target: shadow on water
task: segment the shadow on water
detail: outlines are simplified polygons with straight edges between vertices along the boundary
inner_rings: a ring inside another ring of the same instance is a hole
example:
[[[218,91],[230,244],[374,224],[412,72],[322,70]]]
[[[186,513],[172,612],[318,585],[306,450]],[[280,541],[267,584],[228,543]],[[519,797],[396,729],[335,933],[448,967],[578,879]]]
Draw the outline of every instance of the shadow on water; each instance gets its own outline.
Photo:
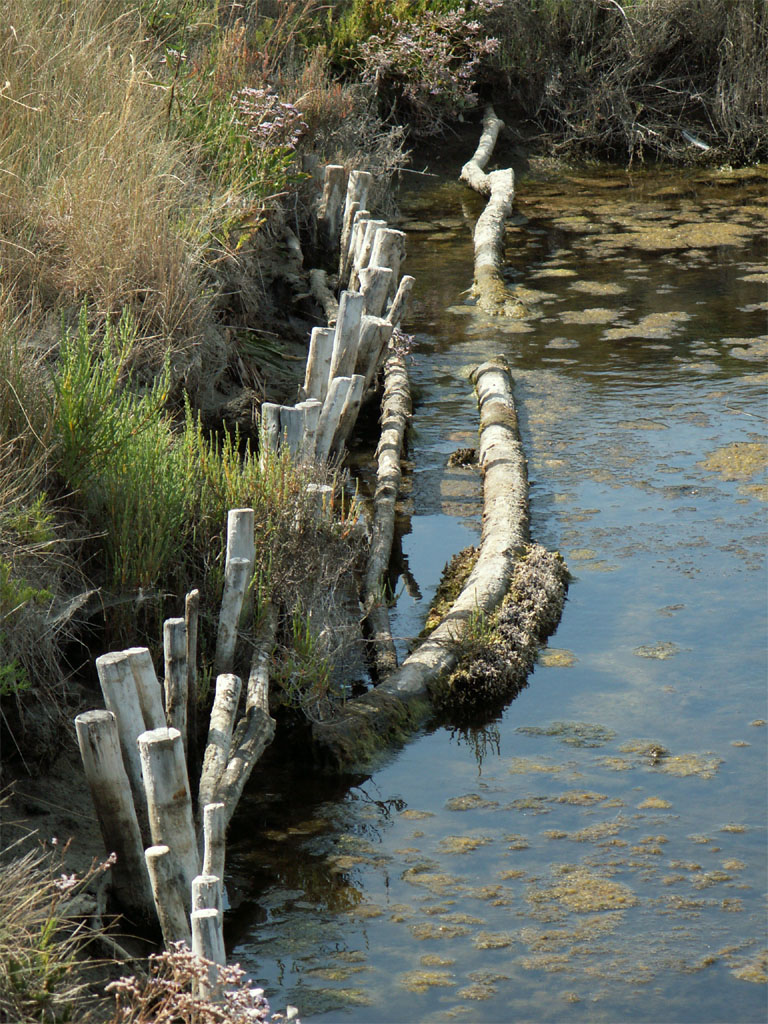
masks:
[[[306,1020],[370,1022],[443,1021],[763,1021],[766,1015],[765,844],[766,680],[765,626],[766,370],[765,181],[645,172],[633,175],[593,171],[521,180],[508,239],[508,282],[528,308],[516,322],[482,319],[467,296],[472,274],[471,224],[479,204],[456,183],[412,180],[401,204],[409,242],[407,271],[417,278],[412,314],[415,420],[392,585],[399,595],[393,619],[401,653],[419,631],[445,561],[479,535],[480,481],[473,468],[446,466],[449,453],[474,441],[477,415],[466,374],[473,365],[500,351],[510,360],[530,468],[533,536],[563,553],[574,576],[563,620],[523,693],[485,729],[425,731],[363,779],[317,777],[300,759],[300,736],[271,752],[233,825],[229,873],[231,952],[265,985],[274,1005],[296,1004]]]

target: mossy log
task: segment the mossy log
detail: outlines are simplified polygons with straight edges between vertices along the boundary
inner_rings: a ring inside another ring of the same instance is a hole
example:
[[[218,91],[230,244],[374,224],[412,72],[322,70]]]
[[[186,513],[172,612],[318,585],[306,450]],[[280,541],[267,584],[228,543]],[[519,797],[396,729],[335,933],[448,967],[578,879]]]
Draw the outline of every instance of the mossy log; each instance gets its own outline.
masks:
[[[489,200],[476,223],[474,233],[474,293],[480,308],[489,313],[516,316],[520,315],[522,307],[510,294],[503,276],[505,222],[511,212],[515,189],[514,172],[511,168],[486,173],[484,169],[491,155],[503,123],[489,105],[485,112],[481,138],[474,155],[462,168],[460,179]]]
[[[499,605],[509,588],[517,553],[527,544],[529,530],[527,468],[520,440],[509,369],[502,358],[478,366],[472,373],[480,410],[479,460],[483,477],[484,500],[483,527],[479,555],[464,587],[436,629],[376,689],[348,702],[341,716],[330,722],[313,725],[313,742],[321,760],[337,767],[357,767],[396,735],[413,729],[429,715],[428,689],[433,682],[456,667],[459,660],[462,638],[468,622],[479,611],[490,613]]]

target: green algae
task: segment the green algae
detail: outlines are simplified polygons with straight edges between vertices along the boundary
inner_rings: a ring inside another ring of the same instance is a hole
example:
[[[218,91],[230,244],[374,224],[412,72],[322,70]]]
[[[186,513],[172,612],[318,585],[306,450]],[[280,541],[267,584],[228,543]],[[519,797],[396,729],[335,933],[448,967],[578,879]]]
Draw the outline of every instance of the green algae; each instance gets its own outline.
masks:
[[[768,444],[760,442],[737,442],[716,449],[697,465],[710,472],[715,473],[726,481],[748,481],[758,474],[765,472],[768,467]]]
[[[456,961],[454,959],[441,956],[438,954],[425,954],[420,957],[420,962],[423,967],[449,967],[454,965]]]
[[[672,806],[670,802],[664,799],[656,797],[648,797],[637,805],[638,809],[666,809]]]
[[[620,315],[620,311],[616,309],[610,309],[603,307],[594,307],[578,310],[564,311],[559,314],[560,319],[565,323],[574,324],[604,324],[609,323],[614,320]]]
[[[474,793],[450,798],[445,805],[446,809],[452,811],[466,811],[480,809],[488,809],[495,808],[499,806],[497,801],[490,800]]]
[[[659,763],[659,769],[665,773],[680,777],[696,776],[705,779],[712,779],[722,763],[722,759],[710,754],[700,754],[690,753],[681,755],[664,757]]]
[[[639,646],[633,649],[632,653],[636,656],[645,658],[663,660],[673,657],[679,653],[679,647],[674,643],[670,641],[659,641],[655,643]]]
[[[577,658],[572,651],[564,649],[550,648],[546,648],[539,652],[538,659],[539,663],[546,667],[571,667],[577,662]]]
[[[531,903],[554,902],[572,911],[579,913],[593,913],[597,911],[617,911],[636,905],[639,901],[633,890],[627,886],[579,866],[564,865],[557,869],[561,879],[549,887],[533,888],[527,894],[527,898]]]
[[[575,747],[599,747],[615,739],[615,732],[598,724],[582,722],[565,722],[557,721],[546,727],[532,726],[523,726],[517,727],[516,732],[531,736],[549,736],[558,738],[564,744]]]
[[[465,835],[461,836],[447,836],[441,839],[439,845],[441,851],[447,854],[467,855],[480,847],[488,844],[493,841],[491,837],[479,835]]]
[[[434,970],[430,971],[417,969],[404,973],[397,978],[397,984],[411,992],[422,993],[433,987],[454,987],[456,982],[452,974],[447,971]]]

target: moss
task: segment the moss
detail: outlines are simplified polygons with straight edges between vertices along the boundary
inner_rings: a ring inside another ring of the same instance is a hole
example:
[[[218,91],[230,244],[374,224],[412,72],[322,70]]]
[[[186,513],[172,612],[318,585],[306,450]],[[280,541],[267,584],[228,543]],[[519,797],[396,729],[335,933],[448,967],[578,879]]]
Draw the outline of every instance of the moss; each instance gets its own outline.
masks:
[[[496,712],[525,686],[540,647],[556,627],[562,611],[569,575],[561,556],[535,544],[527,547],[516,563],[508,592],[497,612],[484,617],[477,631],[469,630],[463,640],[459,664],[453,672],[439,680],[430,689],[430,695],[437,710],[451,720],[466,720],[478,715],[486,716]]]
[[[465,586],[466,582],[476,563],[479,555],[479,547],[469,546],[453,556],[444,569],[427,617],[422,636],[429,635],[439,624]]]

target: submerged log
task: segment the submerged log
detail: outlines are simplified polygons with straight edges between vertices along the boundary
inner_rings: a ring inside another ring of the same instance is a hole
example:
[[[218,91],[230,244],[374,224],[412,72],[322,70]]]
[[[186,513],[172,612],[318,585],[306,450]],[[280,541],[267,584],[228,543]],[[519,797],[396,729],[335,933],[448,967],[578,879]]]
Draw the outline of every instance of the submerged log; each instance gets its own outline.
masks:
[[[503,122],[496,117],[493,108],[489,106],[485,113],[481,138],[474,155],[462,168],[460,179],[488,199],[485,209],[478,219],[474,231],[474,291],[480,308],[491,314],[520,315],[522,306],[510,293],[502,274],[505,224],[511,212],[514,195],[514,173],[511,168],[485,173],[484,169],[490,157]]]
[[[517,555],[524,549],[528,539],[528,505],[526,460],[521,447],[509,368],[500,358],[477,367],[472,373],[480,410],[480,462],[483,475],[484,508],[482,537],[478,558],[460,594],[435,630],[405,659],[404,664],[374,690],[348,702],[340,716],[335,721],[313,725],[313,740],[320,759],[335,766],[350,768],[370,759],[373,752],[425,719],[430,712],[429,690],[436,680],[453,669],[459,660],[462,637],[473,614],[493,612],[509,589]]]

